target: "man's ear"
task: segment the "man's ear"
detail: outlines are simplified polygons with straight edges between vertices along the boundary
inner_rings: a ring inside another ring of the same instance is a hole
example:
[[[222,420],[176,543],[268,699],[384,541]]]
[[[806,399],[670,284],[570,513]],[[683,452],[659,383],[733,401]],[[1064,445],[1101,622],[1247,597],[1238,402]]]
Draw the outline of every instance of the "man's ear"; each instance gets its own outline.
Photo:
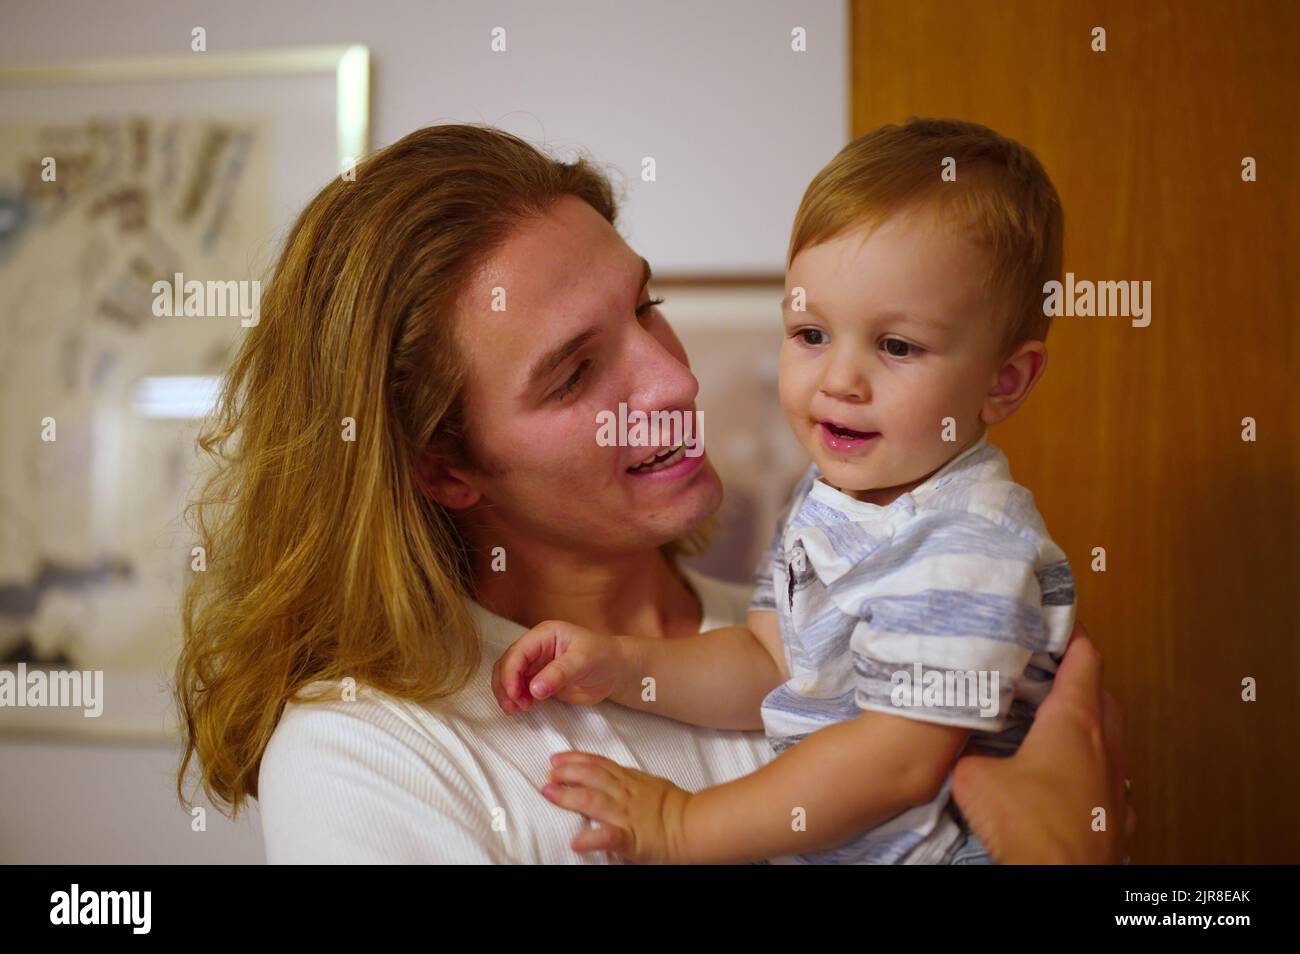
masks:
[[[474,505],[481,499],[482,494],[475,484],[471,472],[449,467],[432,448],[426,448],[422,454],[417,465],[416,474],[418,486],[429,497],[449,509],[464,509]]]
[[[1024,342],[1005,358],[995,374],[980,413],[981,420],[987,425],[999,423],[1009,417],[1027,397],[1045,370],[1047,355],[1044,343],[1036,339]]]

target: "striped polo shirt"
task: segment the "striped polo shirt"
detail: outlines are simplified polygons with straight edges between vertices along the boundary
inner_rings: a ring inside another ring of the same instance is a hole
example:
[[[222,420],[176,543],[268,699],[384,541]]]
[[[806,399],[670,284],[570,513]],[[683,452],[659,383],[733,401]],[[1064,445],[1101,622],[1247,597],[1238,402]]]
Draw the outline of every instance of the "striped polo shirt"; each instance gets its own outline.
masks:
[[[778,754],[821,727],[873,711],[972,729],[965,751],[1005,755],[1015,750],[1048,690],[1073,626],[1075,596],[1067,556],[1049,537],[1029,491],[1013,482],[1006,457],[985,435],[917,487],[883,507],[857,500],[823,482],[815,463],[806,472],[760,566],[751,609],[776,611],[791,678],[765,697],[761,714],[770,745]],[[783,859],[795,863],[934,863],[962,835],[950,799],[951,774],[938,795],[837,848]]]

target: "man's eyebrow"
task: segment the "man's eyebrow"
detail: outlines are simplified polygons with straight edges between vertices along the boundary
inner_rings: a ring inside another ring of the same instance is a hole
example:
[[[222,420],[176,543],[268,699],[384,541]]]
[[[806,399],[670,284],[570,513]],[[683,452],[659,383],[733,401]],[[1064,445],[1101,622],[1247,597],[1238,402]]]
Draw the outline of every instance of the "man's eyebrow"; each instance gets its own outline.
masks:
[[[527,387],[532,388],[542,379],[552,373],[570,357],[598,334],[599,329],[592,327],[579,333],[535,361],[531,367],[527,379]],[[648,261],[643,256],[639,256],[642,267],[642,277],[638,292],[652,280],[652,269]]]
[[[542,356],[534,362],[528,374],[527,388],[535,387],[539,382],[558,368],[570,357],[598,334],[599,328],[589,328],[574,336]]]

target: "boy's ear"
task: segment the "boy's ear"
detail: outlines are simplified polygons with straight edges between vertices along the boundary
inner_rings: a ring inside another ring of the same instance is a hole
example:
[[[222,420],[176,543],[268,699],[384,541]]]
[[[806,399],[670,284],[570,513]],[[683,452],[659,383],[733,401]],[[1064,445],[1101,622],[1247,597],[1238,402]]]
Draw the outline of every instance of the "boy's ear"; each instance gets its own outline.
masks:
[[[1024,341],[1005,359],[995,374],[980,414],[981,419],[987,426],[998,423],[1009,417],[1028,396],[1030,392],[1045,370],[1047,355],[1044,342],[1036,340]]]
[[[481,500],[482,493],[473,482],[470,472],[448,466],[433,448],[425,448],[417,464],[415,477],[420,490],[433,500],[450,509],[466,509]]]

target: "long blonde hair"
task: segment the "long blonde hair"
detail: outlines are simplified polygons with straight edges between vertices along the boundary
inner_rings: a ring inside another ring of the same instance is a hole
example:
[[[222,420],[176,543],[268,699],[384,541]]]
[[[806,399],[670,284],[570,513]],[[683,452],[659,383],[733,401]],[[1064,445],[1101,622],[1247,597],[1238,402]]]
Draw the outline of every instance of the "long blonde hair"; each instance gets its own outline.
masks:
[[[226,377],[216,410],[198,439],[214,470],[189,510],[208,569],[194,573],[183,598],[184,643],[176,671],[175,696],[185,743],[176,788],[183,804],[189,763],[197,757],[203,789],[213,804],[236,815],[246,797],[256,797],[261,758],[286,702],[316,680],[353,679],[397,697],[425,700],[462,688],[479,662],[478,642],[464,597],[471,592],[466,548],[449,513],[418,490],[414,475],[419,456],[431,446],[449,462],[470,464],[461,405],[463,369],[453,346],[451,311],[467,274],[519,224],[567,194],[581,198],[613,224],[617,206],[607,178],[586,160],[558,162],[506,132],[473,125],[439,125],[416,131],[358,164],[354,182],[336,178],[307,205],[290,232],[262,299],[260,322],[249,331]],[[349,417],[355,439],[343,439]]]

